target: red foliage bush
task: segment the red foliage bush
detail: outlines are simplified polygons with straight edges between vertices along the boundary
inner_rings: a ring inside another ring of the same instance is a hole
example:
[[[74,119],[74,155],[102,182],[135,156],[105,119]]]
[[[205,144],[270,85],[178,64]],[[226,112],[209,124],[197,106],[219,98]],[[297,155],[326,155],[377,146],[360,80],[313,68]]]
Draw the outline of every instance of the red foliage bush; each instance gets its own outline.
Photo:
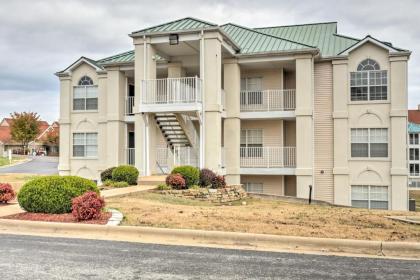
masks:
[[[101,214],[101,210],[105,205],[105,200],[101,197],[95,192],[90,191],[85,193],[82,195],[77,197],[72,200],[72,215],[78,220],[85,220],[96,219],[100,218]]]
[[[166,177],[166,184],[170,186],[175,189],[183,189],[187,188],[185,179],[183,178],[181,174],[171,174]]]
[[[10,201],[15,198],[16,194],[11,185],[7,183],[0,183],[0,203],[6,203]]]
[[[226,182],[224,176],[215,176],[212,181],[212,188],[216,189],[219,188],[225,188],[226,186]]]

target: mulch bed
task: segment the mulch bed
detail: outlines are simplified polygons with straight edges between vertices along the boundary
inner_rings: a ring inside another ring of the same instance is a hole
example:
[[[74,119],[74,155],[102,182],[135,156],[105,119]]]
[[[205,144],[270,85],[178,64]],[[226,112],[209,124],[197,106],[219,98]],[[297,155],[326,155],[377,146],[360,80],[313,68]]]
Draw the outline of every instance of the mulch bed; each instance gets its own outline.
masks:
[[[54,222],[71,223],[90,224],[94,224],[105,225],[111,217],[111,212],[106,212],[102,213],[100,219],[95,220],[77,221],[71,213],[63,214],[54,214],[34,213],[30,213],[26,212],[2,217],[2,219],[24,220],[31,221]]]

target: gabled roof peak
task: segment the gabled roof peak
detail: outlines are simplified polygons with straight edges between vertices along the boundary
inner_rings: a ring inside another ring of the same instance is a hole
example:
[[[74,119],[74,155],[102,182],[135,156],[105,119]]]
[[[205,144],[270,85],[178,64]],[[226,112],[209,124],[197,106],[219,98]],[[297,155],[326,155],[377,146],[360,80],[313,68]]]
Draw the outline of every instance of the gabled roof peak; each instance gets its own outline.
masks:
[[[162,32],[181,31],[191,29],[196,29],[212,27],[216,27],[219,25],[192,17],[185,17],[161,24],[150,27],[136,31],[132,32],[131,35],[138,34],[158,32]]]

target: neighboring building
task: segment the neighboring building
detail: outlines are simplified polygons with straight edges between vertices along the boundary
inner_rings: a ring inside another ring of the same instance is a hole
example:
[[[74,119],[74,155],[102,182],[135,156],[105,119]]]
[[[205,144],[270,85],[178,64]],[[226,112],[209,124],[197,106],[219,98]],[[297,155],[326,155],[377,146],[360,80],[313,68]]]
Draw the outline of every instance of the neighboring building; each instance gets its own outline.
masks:
[[[49,155],[50,151],[52,155],[58,155],[58,142],[51,142],[52,139],[58,139],[59,131],[59,122],[54,122],[51,126],[45,121],[39,121],[38,124],[39,130],[39,134],[34,142],[29,143],[29,148],[31,153],[37,151]],[[23,148],[21,143],[13,140],[11,134],[11,126],[12,118],[4,118],[0,123],[0,156],[5,155],[10,150],[15,154],[23,154]]]
[[[308,198],[309,185],[313,186],[314,198],[336,204],[362,207],[407,210],[407,155],[406,151],[407,119],[407,63],[410,52],[368,36],[358,39],[338,34],[336,22],[260,28],[254,29],[232,24],[219,25],[192,18],[185,18],[130,33],[135,50],[98,60],[82,57],[67,68],[57,73],[61,83],[60,118],[60,175],[73,174],[98,180],[100,172],[108,167],[123,164],[133,164],[145,175],[165,173],[174,165],[189,164],[212,169],[225,175],[228,183],[242,183],[248,191]]]
[[[417,110],[408,110],[408,159],[409,181],[409,189],[420,189],[420,139],[419,141],[420,133],[420,104]]]

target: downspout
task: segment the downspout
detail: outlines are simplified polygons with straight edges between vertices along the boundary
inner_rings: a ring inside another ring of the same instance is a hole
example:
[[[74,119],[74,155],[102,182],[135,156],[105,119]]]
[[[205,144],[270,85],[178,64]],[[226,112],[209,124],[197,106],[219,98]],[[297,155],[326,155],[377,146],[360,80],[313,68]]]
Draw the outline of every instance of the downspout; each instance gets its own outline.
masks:
[[[314,58],[312,55],[311,64],[311,79],[312,103],[312,183],[313,191],[312,195],[315,200],[315,193],[316,189],[315,182],[315,119],[315,96],[314,75]]]

